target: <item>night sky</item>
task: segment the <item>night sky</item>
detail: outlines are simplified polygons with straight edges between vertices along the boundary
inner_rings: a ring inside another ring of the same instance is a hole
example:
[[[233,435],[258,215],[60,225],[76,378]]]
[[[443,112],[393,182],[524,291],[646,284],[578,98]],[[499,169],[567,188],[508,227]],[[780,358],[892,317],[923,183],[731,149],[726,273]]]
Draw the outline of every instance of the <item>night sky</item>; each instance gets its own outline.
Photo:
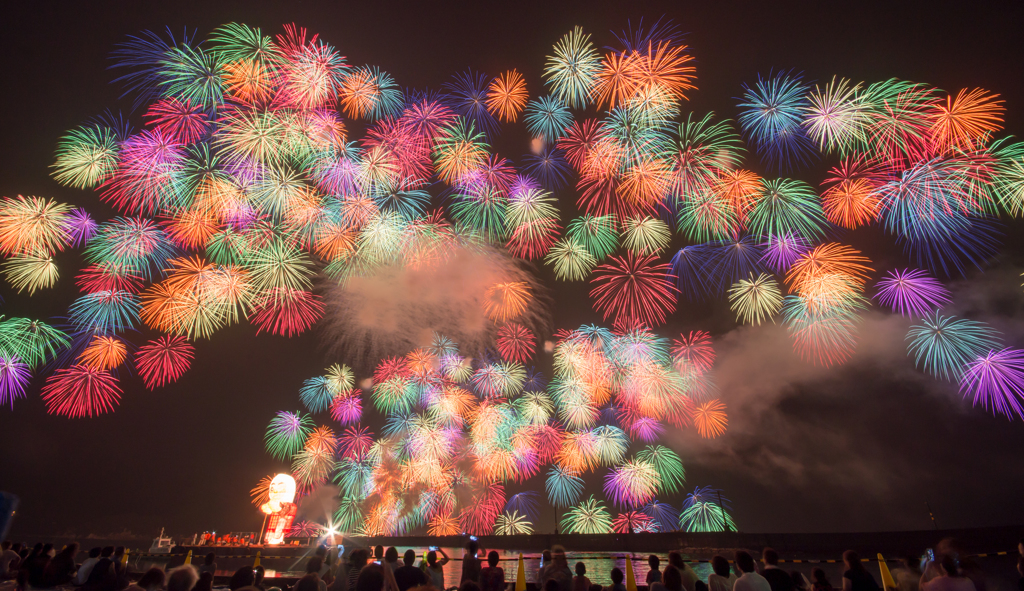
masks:
[[[131,111],[108,67],[115,44],[142,30],[197,29],[199,39],[221,24],[239,20],[273,34],[292,21],[319,34],[356,64],[371,63],[393,74],[402,87],[435,87],[469,67],[492,74],[514,67],[525,74],[532,97],[537,94],[544,57],[561,35],[580,24],[602,47],[633,20],[669,17],[679,24],[697,60],[697,90],[682,110],[734,117],[742,83],[774,70],[801,70],[809,81],[827,81],[834,75],[872,82],[894,77],[928,83],[948,91],[982,86],[1007,100],[1006,134],[1024,135],[1024,44],[1020,40],[1023,3],[807,2],[776,3],[692,2],[279,2],[22,2],[6,6],[0,29],[0,68],[5,80],[0,97],[0,196],[39,195],[86,207],[100,220],[114,216],[92,193],[63,188],[48,176],[56,141],[65,131],[110,108]],[[906,319],[868,313],[856,357],[845,366],[827,371],[798,361],[781,327],[737,328],[725,301],[699,305],[682,304],[660,335],[703,328],[714,333],[720,357],[716,377],[731,412],[729,432],[711,443],[690,432],[666,436],[664,443],[680,451],[687,469],[687,487],[714,485],[731,497],[739,529],[750,532],[930,529],[926,500],[943,528],[1024,523],[1023,422],[1012,423],[962,402],[955,388],[915,371],[905,352]],[[12,534],[19,539],[62,532],[107,534],[125,529],[150,538],[165,526],[170,533],[258,529],[261,517],[249,502],[249,490],[261,477],[286,467],[263,452],[263,432],[274,411],[297,409],[300,382],[345,357],[328,356],[324,334],[313,331],[292,339],[255,334],[254,327],[233,326],[198,344],[194,366],[175,384],[149,393],[136,376],[123,379],[124,396],[117,412],[94,419],[71,420],[47,415],[38,393],[44,379],[35,376],[28,398],[0,411],[0,488],[20,495],[21,507]],[[1024,266],[1023,224],[1008,225],[1002,253],[986,271],[950,281],[956,301],[949,311],[993,323],[1009,346],[1024,347],[1024,302],[1019,275]],[[59,286],[28,298],[1,284],[2,314],[45,319],[63,314],[75,296],[74,275],[81,266],[77,253],[58,256]],[[538,272],[552,290],[554,329],[601,321],[591,308],[586,285],[555,285],[547,268]],[[891,237],[869,228],[838,237],[872,257],[879,271],[907,263]],[[503,135],[497,150],[514,159],[529,150],[523,131]],[[832,160],[791,175],[818,186]],[[566,190],[559,195],[571,210],[574,194]],[[543,492],[542,475],[527,484]],[[751,156],[747,166],[763,171]],[[543,352],[538,365],[551,366]]]

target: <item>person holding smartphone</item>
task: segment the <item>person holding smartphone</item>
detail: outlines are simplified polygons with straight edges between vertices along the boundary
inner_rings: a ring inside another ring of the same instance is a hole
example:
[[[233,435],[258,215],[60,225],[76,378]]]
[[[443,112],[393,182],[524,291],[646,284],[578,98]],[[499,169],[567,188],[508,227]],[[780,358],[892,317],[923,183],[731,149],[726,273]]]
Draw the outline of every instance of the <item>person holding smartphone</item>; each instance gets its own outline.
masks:
[[[427,555],[427,562],[425,571],[431,583],[436,589],[441,590],[445,589],[444,580],[444,565],[449,562],[449,558],[443,549],[432,545],[430,550]],[[438,553],[443,557],[438,559]]]

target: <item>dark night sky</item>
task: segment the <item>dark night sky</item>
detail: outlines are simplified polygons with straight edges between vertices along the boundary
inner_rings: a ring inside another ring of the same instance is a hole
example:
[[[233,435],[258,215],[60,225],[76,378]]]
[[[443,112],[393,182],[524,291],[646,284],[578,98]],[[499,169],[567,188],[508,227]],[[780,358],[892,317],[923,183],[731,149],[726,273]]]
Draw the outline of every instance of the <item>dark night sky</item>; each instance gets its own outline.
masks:
[[[372,63],[392,73],[403,87],[436,86],[467,66],[493,74],[516,66],[536,92],[544,57],[554,42],[574,25],[582,25],[602,45],[614,42],[608,31],[625,29],[628,19],[670,17],[680,24],[697,59],[699,89],[682,109],[733,116],[741,84],[773,69],[797,69],[811,80],[828,80],[833,74],[870,82],[897,76],[951,90],[982,86],[1007,99],[1007,133],[1024,135],[1023,45],[1018,34],[1024,11],[1022,3],[806,2],[781,3],[687,2],[361,2],[179,2],[25,2],[7,5],[0,29],[0,67],[6,81],[0,94],[0,195],[46,195],[103,213],[92,194],[61,188],[47,174],[56,142],[64,131],[111,107],[131,109],[107,69],[109,53],[124,36],[146,30],[197,28],[201,39],[219,24],[239,20],[275,33],[290,21],[311,28],[357,64]],[[1024,524],[1024,470],[1020,460],[1024,427],[964,405],[953,388],[917,374],[904,353],[905,321],[873,314],[867,318],[857,356],[848,366],[827,372],[796,362],[780,328],[736,329],[724,302],[699,306],[682,305],[663,332],[705,328],[719,336],[718,382],[732,411],[730,433],[710,444],[685,433],[665,439],[684,454],[689,486],[710,484],[724,489],[734,502],[736,520],[744,531],[815,531],[930,528],[923,503],[929,501],[943,527]],[[36,376],[28,399],[0,412],[0,488],[22,496],[16,538],[65,531],[106,533],[126,529],[152,536],[164,525],[173,533],[256,529],[260,519],[248,502],[248,491],[260,477],[281,468],[263,452],[262,434],[273,411],[298,408],[298,385],[331,362],[316,332],[292,339],[254,335],[254,328],[235,326],[199,343],[195,365],[179,382],[156,392],[144,391],[138,378],[126,378],[122,403],[115,414],[77,422],[47,415],[37,394],[43,380]],[[1024,346],[1024,318],[1018,274],[1024,260],[1019,224],[1009,227],[1003,254],[985,275],[954,284],[956,313],[992,321],[1011,346]],[[29,299],[1,286],[3,314],[46,318],[64,313],[72,298],[76,256],[64,254],[60,286]],[[555,328],[597,321],[583,286],[553,292]],[[869,229],[842,237],[870,255],[883,270],[903,259],[888,236]],[[820,166],[794,175],[818,186],[825,170]],[[512,156],[526,152],[525,145],[503,150]],[[544,490],[540,477],[530,487]]]

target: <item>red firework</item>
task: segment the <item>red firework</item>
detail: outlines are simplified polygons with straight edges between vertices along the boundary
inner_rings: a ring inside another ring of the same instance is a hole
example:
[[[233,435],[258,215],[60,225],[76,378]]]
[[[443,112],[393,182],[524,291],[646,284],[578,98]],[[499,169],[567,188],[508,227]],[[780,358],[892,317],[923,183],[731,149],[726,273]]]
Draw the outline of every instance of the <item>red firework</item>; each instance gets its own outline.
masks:
[[[516,323],[510,323],[501,327],[498,332],[497,346],[501,356],[507,360],[525,363],[531,358],[535,350],[536,340],[532,332],[523,325]]]
[[[590,292],[596,310],[602,313],[605,320],[612,316],[616,321],[624,320],[653,327],[663,324],[676,305],[677,291],[671,280],[668,264],[655,264],[657,258],[653,256],[640,256],[628,251],[624,257],[610,257],[610,262],[596,267],[592,281],[596,286]]]
[[[48,413],[62,415],[72,418],[91,417],[113,411],[120,399],[121,392],[116,380],[109,372],[82,365],[74,365],[68,368],[58,370],[48,378],[41,394]]]
[[[140,347],[135,357],[136,366],[148,389],[153,389],[175,381],[189,368],[194,356],[194,347],[182,336],[176,336],[164,335]]]

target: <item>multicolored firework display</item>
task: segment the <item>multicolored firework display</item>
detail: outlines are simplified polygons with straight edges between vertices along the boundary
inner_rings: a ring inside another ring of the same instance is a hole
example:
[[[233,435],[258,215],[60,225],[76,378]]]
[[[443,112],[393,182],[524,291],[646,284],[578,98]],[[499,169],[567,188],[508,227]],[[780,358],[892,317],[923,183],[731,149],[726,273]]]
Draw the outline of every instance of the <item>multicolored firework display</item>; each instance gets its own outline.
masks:
[[[895,79],[866,83],[837,78],[815,83],[794,72],[779,72],[740,86],[736,124],[721,115],[685,112],[687,96],[698,88],[694,60],[675,26],[663,22],[601,41],[603,49],[579,26],[557,41],[541,71],[529,63],[491,77],[468,69],[430,89],[406,89],[376,66],[350,64],[336,47],[292,24],[275,36],[236,22],[214,30],[206,41],[143,32],[114,51],[119,81],[143,111],[140,130],[109,114],[87,122],[58,140],[52,177],[64,187],[92,191],[119,214],[107,221],[48,198],[16,196],[0,200],[0,271],[14,290],[32,295],[59,282],[55,254],[80,247],[86,265],[75,277],[80,293],[59,321],[0,318],[0,406],[15,407],[35,374],[47,376],[40,392],[49,413],[81,418],[111,412],[133,392],[121,383],[137,374],[147,389],[171,384],[187,372],[197,351],[193,343],[235,323],[250,322],[260,332],[291,337],[323,324],[343,325],[350,365],[359,367],[393,317],[358,325],[345,313],[370,292],[372,281],[414,272],[423,291],[472,259],[478,290],[422,303],[475,326],[473,334],[434,330],[389,341],[364,376],[340,362],[302,384],[297,399],[306,409],[277,413],[266,428],[266,451],[289,464],[300,495],[330,482],[341,490],[332,528],[371,534],[529,534],[539,518],[541,493],[528,490],[506,498],[506,484],[528,486],[543,477],[547,502],[560,509],[565,532],[716,531],[735,528],[727,499],[711,487],[695,488],[678,511],[657,498],[685,492],[683,459],[660,441],[666,428],[692,429],[702,438],[722,437],[728,430],[728,404],[715,390],[711,334],[699,331],[667,337],[657,332],[686,302],[726,299],[740,324],[782,323],[807,363],[838,366],[854,355],[862,316],[873,304],[913,319],[907,351],[923,371],[958,382],[966,398],[993,412],[1024,418],[1024,353],[1002,345],[994,328],[940,312],[953,297],[940,279],[980,266],[998,250],[999,216],[1024,214],[1024,144],[994,137],[1002,129],[1003,101],[986,90],[941,91],[928,85]],[[548,327],[545,289],[534,270],[547,265],[557,281],[589,281],[593,310],[607,326]],[[868,224],[890,233],[910,266],[875,275],[875,264],[841,238]],[[529,152],[517,162],[498,155],[492,146],[508,127],[530,134]],[[791,175],[820,158],[832,167],[820,188]],[[253,491],[256,504],[265,504],[268,479]],[[381,416],[379,433],[371,433],[367,412]],[[603,499],[585,490],[603,477]],[[748,164],[746,144],[760,159]]]

